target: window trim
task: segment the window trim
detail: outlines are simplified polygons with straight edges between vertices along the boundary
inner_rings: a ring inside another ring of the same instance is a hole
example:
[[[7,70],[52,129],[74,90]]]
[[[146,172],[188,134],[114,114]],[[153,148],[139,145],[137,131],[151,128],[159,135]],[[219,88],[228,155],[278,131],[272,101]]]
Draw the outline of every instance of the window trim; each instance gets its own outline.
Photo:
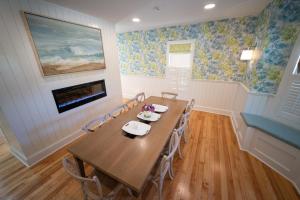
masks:
[[[195,40],[194,39],[190,40],[180,40],[168,41],[167,44],[166,62],[167,61],[166,67],[168,68],[172,66],[169,65],[169,55],[170,53],[169,52],[171,43],[172,44],[189,44],[190,42],[191,46],[191,67],[186,69],[190,69],[192,72],[194,58],[195,44]],[[176,67],[174,68],[179,68],[181,67]],[[175,67],[173,66],[172,67],[173,68]]]

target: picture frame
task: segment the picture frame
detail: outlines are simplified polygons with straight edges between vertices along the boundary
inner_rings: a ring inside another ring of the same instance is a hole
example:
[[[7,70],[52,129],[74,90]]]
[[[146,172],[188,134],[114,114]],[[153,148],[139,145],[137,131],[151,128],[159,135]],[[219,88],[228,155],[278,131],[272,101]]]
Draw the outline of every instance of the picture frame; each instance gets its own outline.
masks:
[[[33,13],[22,11],[22,14],[25,25],[26,31],[28,35],[38,64],[43,76],[51,76],[72,73],[95,70],[105,69],[106,67],[103,44],[102,34],[101,29],[58,19]]]

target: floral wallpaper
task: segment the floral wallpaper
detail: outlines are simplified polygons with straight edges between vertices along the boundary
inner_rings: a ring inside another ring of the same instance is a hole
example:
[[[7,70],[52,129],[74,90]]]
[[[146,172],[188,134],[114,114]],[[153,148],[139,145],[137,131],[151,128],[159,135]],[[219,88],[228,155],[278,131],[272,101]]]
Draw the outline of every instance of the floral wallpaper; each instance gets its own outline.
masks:
[[[248,79],[245,84],[253,91],[275,94],[278,88],[286,66],[287,64],[295,42],[300,31],[300,0],[275,0],[268,5],[258,17],[257,22],[256,34],[257,42],[257,46],[256,50],[261,54],[259,58],[256,62],[252,70],[247,75]]]
[[[275,0],[257,17],[248,17],[222,20],[196,24],[167,27],[143,31],[137,31],[118,34],[118,43],[121,71],[125,75],[140,75],[162,77],[165,75],[167,41],[195,39],[195,48],[193,64],[193,71],[192,75],[193,79],[226,80],[241,81],[253,91],[272,93],[276,93],[282,75],[295,41],[299,32],[299,23],[300,19],[299,0]],[[248,70],[248,62],[240,60],[240,56],[243,49],[253,48],[257,45],[257,51],[262,52],[260,57],[255,63],[251,70]]]
[[[195,48],[193,64],[193,79],[231,80],[241,81],[246,74],[247,63],[239,59],[242,50],[250,46],[254,45],[255,38],[254,34],[256,26],[256,17],[245,17],[247,18],[230,19],[212,22],[202,23],[191,25],[166,27],[162,28],[144,31],[137,31],[118,34],[118,43],[121,69],[121,73],[126,75],[130,74],[163,77],[165,73],[167,46],[167,41],[182,40],[186,40],[195,39]]]

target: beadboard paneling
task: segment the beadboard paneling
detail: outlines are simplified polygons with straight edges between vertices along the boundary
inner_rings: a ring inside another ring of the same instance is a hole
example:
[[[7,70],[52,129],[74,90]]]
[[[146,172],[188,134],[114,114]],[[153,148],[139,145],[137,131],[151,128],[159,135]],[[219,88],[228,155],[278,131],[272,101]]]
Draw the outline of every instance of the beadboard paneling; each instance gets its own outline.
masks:
[[[183,95],[183,93],[179,92],[179,98],[184,99],[190,99],[194,98],[196,101],[196,107],[199,109],[208,111],[213,110],[216,112],[220,111],[223,115],[223,111],[226,113],[231,111],[233,101],[239,84],[235,82],[218,81],[200,80],[190,80],[187,84],[186,90]],[[172,87],[172,81],[168,78],[156,78],[141,76],[131,76],[121,75],[122,89],[124,97],[130,98],[142,91],[146,93],[147,96],[155,95],[156,96],[160,96],[162,91],[174,91]]]
[[[81,126],[87,121],[98,114],[105,112],[120,103],[122,99],[120,82],[119,67],[116,44],[116,37],[113,24],[108,23],[100,19],[89,16],[48,2],[35,0],[1,0],[0,5],[0,79],[0,94],[1,109],[10,127],[20,144],[24,154],[27,158],[34,157],[39,158],[38,154],[43,154],[44,150],[67,138],[71,135],[78,132]],[[26,32],[21,13],[21,11],[25,11],[90,26],[98,26],[102,31],[103,43],[107,68],[103,70],[84,72],[62,75],[47,77],[43,77],[38,66],[29,38]],[[104,98],[61,114],[58,114],[52,94],[50,90],[87,82],[93,81],[105,78],[108,96]]]

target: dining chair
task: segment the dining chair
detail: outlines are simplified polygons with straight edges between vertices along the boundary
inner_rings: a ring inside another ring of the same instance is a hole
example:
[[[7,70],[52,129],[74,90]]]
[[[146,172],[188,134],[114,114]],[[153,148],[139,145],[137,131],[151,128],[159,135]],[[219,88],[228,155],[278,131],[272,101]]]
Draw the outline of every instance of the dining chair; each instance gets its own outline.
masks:
[[[130,109],[138,105],[138,100],[135,96],[134,98],[128,100],[128,102],[127,100],[125,104],[127,105],[128,109]]]
[[[187,106],[185,110],[185,114],[187,112],[191,112],[191,111],[193,108],[195,104],[195,99],[194,100],[193,98]]]
[[[178,95],[177,93],[167,92],[161,92],[161,96],[164,98],[176,99]]]
[[[89,133],[93,132],[102,125],[109,119],[109,115],[107,114],[99,116],[98,117],[90,121],[85,125],[81,129],[87,133]]]
[[[173,161],[174,155],[178,147],[180,139],[176,129],[174,130],[169,143],[169,150],[168,155],[164,155],[161,160],[155,174],[152,178],[152,183],[157,187],[159,195],[159,200],[162,200],[163,186],[164,180],[167,173],[168,173],[169,176],[171,180],[172,180],[174,176],[173,167]]]
[[[179,127],[176,129],[179,136],[181,142],[182,137],[183,137],[186,144],[187,140],[185,137],[187,137],[186,132],[187,123],[190,115],[190,112],[182,114],[182,116],[180,120]],[[183,158],[181,150],[180,142],[179,141],[178,149],[179,157],[182,159]]]
[[[145,99],[145,93],[143,92],[139,93],[138,93],[135,98],[136,98],[139,103],[144,101]]]
[[[104,182],[100,182],[99,178],[95,175],[92,177],[82,177],[79,172],[79,169],[77,163],[73,160],[69,159],[71,158],[64,157],[62,163],[63,161],[63,166],[66,172],[75,179],[80,182],[84,197],[85,200],[91,199],[96,200],[111,200],[115,198],[118,192],[122,189],[122,185],[115,182],[113,184],[111,181],[107,184],[103,181]]]
[[[184,131],[184,142],[187,143],[187,139],[188,137],[186,133],[186,132],[190,130],[190,120],[191,112],[195,104],[195,99],[192,99],[190,103],[187,106],[184,113],[190,113],[187,115],[186,124],[186,129]]]
[[[108,115],[109,115],[109,119],[115,118],[122,113],[129,109],[127,105],[128,104],[123,104],[115,108],[111,111],[110,111]]]

